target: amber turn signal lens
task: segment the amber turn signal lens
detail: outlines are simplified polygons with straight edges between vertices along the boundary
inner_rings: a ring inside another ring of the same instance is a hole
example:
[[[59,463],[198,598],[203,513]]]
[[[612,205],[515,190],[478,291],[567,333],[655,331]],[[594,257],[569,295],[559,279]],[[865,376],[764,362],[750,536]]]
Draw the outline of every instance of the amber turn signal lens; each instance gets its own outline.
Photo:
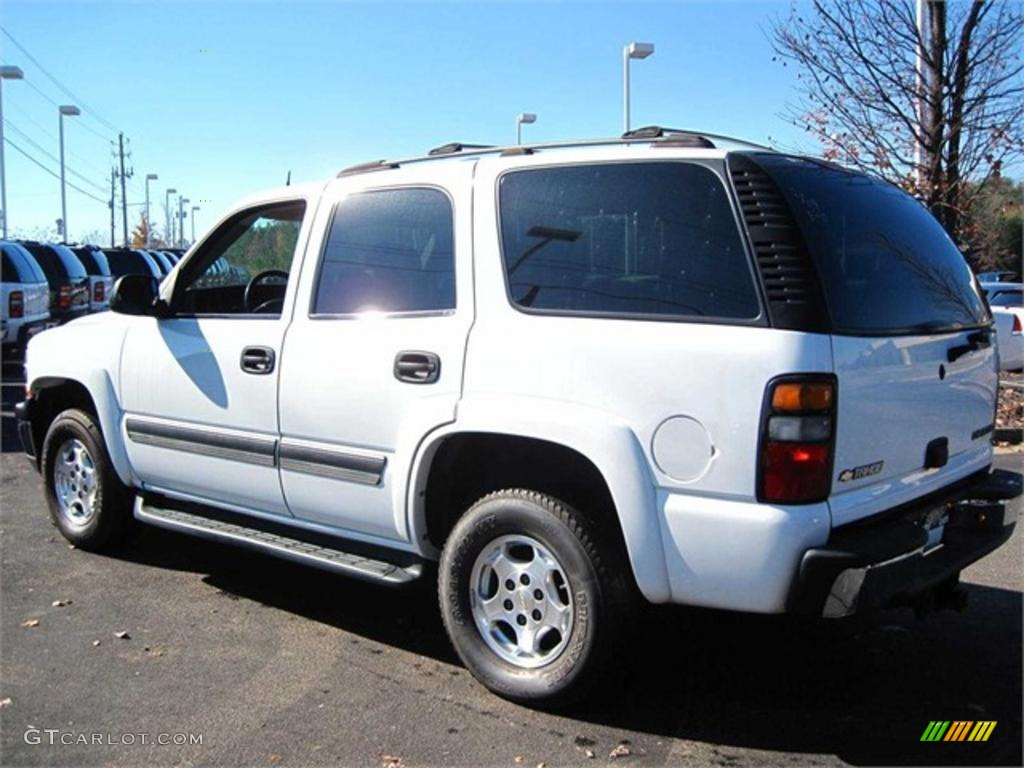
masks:
[[[834,395],[833,384],[825,382],[790,382],[777,384],[772,393],[772,407],[775,411],[792,412],[825,411],[831,409]]]

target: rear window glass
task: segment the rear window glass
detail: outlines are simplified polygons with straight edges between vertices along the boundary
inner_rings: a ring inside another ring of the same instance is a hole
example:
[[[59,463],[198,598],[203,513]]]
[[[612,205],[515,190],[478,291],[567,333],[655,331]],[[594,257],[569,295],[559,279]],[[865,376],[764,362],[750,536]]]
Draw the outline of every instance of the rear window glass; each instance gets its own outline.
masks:
[[[111,250],[105,253],[113,276],[121,276],[129,274],[141,274],[149,276],[154,276],[153,270],[141,254],[126,250]]]
[[[13,243],[7,243],[2,246],[3,258],[3,282],[40,283],[48,281],[46,276],[31,254],[20,245]]]
[[[793,212],[819,270],[835,333],[871,335],[946,331],[985,324],[990,319],[965,260],[943,228],[923,205],[891,184],[865,176],[804,159],[781,156],[759,156],[758,161],[778,183]]]
[[[103,251],[91,249],[77,249],[73,251],[77,256],[89,274],[95,276],[110,276],[111,273],[107,258]]]
[[[581,165],[510,172],[501,178],[499,194],[503,256],[511,300],[520,308],[577,314],[674,316],[753,320],[761,314],[753,277],[724,183],[710,168],[678,161]]]

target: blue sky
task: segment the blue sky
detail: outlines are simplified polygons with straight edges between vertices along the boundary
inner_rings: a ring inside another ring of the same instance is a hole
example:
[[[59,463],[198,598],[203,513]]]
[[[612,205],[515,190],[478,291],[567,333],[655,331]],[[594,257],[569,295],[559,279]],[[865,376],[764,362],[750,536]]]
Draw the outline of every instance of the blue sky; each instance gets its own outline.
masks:
[[[766,32],[773,17],[787,13],[788,2],[447,3],[175,2],[52,2],[3,0],[1,26],[76,98],[84,113],[65,122],[68,179],[104,201],[109,195],[110,141],[122,129],[130,140],[135,177],[128,184],[130,223],[137,222],[146,172],[161,176],[151,184],[154,224],[162,229],[164,190],[173,186],[203,209],[197,214],[197,234],[234,200],[259,189],[282,184],[290,169],[294,182],[326,178],[354,162],[420,153],[445,142],[514,143],[516,114],[523,111],[538,113],[538,123],[524,127],[524,140],[535,141],[615,135],[621,131],[621,47],[631,39],[655,43],[655,56],[632,64],[633,126],[657,123],[799,144],[803,135],[778,116],[794,93],[795,72],[774,62]],[[8,37],[0,34],[0,60],[23,68],[26,81],[4,81],[3,100],[7,138],[55,173],[59,154],[57,104],[73,103]],[[55,237],[54,222],[60,215],[60,182],[7,145],[6,149],[9,226],[15,234]],[[98,231],[109,242],[108,206],[69,188],[68,215],[71,240]]]

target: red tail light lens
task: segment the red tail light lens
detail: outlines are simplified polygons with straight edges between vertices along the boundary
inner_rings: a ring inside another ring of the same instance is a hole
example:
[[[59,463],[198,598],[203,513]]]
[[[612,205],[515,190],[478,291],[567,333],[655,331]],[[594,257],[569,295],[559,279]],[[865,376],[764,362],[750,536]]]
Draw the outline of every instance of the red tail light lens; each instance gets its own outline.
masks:
[[[24,299],[23,292],[19,291],[13,291],[9,296],[9,317],[13,319],[23,318],[24,314]]]
[[[1018,334],[1024,332],[1024,327],[1022,327],[1022,322],[1020,316],[1015,314],[1013,320],[1012,333]]]
[[[99,280],[95,285],[93,291],[93,302],[100,302],[104,301],[105,297],[105,283]]]
[[[817,376],[790,377],[770,383],[762,423],[760,467],[758,497],[760,501],[793,504],[823,501],[830,493],[836,396],[834,377]]]
[[[61,285],[58,290],[57,303],[58,309],[68,309],[71,305],[71,285]]]

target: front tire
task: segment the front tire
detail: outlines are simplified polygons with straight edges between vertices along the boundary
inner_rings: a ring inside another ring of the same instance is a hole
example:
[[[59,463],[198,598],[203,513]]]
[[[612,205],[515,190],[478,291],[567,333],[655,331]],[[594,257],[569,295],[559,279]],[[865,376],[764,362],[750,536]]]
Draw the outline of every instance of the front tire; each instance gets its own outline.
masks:
[[[523,489],[496,492],[477,501],[458,522],[444,546],[439,569],[439,596],[444,623],[452,644],[466,667],[482,684],[502,697],[529,704],[566,705],[587,693],[600,681],[605,665],[616,645],[628,604],[627,576],[615,549],[601,539],[591,521],[571,507],[547,495]]]
[[[99,551],[113,547],[125,538],[131,527],[131,492],[119,479],[110,461],[100,429],[92,415],[79,409],[69,409],[59,414],[49,427],[43,443],[41,467],[51,520],[69,542],[84,550]]]

